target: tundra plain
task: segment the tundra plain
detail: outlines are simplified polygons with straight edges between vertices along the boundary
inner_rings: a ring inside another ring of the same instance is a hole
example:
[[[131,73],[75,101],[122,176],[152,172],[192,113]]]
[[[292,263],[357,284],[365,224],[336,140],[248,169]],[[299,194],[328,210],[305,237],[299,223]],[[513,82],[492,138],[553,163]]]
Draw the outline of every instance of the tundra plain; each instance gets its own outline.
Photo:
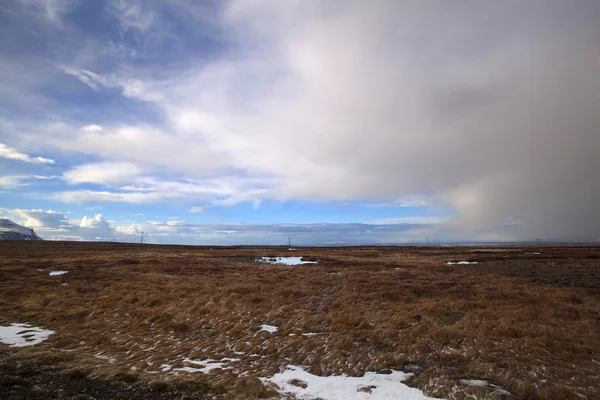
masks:
[[[431,397],[450,399],[496,399],[509,392],[508,399],[600,399],[600,246],[580,245],[425,247],[209,247],[70,242],[33,242],[1,241],[0,246],[0,326],[22,323],[53,331],[44,342],[21,348],[0,344],[0,397],[5,398],[203,398],[243,399],[292,397],[267,378],[299,366],[312,375],[361,377],[368,373],[390,374],[402,371],[413,374],[404,383]],[[309,264],[289,265],[255,261],[264,257],[300,257]],[[360,396],[378,392],[376,387],[361,388]],[[302,387],[306,382],[290,381],[293,386]]]

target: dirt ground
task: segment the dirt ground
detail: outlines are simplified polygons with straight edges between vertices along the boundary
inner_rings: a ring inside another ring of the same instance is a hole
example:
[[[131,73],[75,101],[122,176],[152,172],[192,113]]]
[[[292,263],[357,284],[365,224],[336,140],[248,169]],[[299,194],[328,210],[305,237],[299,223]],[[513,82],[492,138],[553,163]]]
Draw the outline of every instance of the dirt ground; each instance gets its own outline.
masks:
[[[262,384],[259,378],[272,376],[288,365],[304,365],[312,374],[362,376],[366,371],[406,370],[415,374],[407,383],[434,397],[460,400],[469,398],[498,399],[500,389],[511,393],[508,399],[600,399],[600,246],[404,247],[297,248],[277,247],[204,247],[72,242],[4,242],[0,243],[0,326],[26,322],[56,332],[41,344],[18,348],[0,344],[0,398],[18,399],[33,398],[133,398],[267,398],[279,395],[276,388]],[[265,256],[297,256],[317,263],[294,266],[258,263],[254,260]],[[221,367],[202,373],[195,368],[210,359],[222,362]],[[468,379],[486,380],[490,384],[483,387],[466,385]],[[274,333],[260,328],[267,324],[278,328]],[[65,275],[49,276],[50,271],[68,271]],[[449,264],[463,261],[477,264]]]

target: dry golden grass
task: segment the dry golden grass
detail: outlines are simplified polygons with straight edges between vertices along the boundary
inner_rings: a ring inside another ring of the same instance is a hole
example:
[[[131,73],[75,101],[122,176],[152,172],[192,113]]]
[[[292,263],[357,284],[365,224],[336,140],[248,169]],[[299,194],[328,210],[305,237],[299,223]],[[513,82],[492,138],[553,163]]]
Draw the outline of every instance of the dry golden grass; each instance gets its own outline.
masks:
[[[289,251],[285,248],[216,248],[61,242],[0,242],[0,325],[23,321],[57,331],[41,345],[14,350],[11,355],[51,363],[68,354],[65,363],[74,373],[140,383],[158,388],[190,382],[206,384],[207,392],[224,393],[236,398],[262,398],[275,394],[256,378],[270,376],[289,364],[308,366],[311,373],[322,375],[345,373],[357,377],[368,371],[403,368],[408,363],[422,367],[409,382],[432,396],[461,400],[471,394],[491,399],[498,397],[485,389],[458,384],[458,379],[484,379],[513,393],[512,399],[600,399],[600,312],[598,248],[591,247],[561,247],[536,249],[510,248],[311,248]],[[555,286],[500,274],[488,274],[448,265],[446,261],[478,260],[477,268],[509,266],[519,262],[527,272],[550,260],[580,265],[578,279],[567,270]],[[195,366],[185,359],[199,360],[237,358],[227,370],[213,370],[209,374],[177,372],[178,368]],[[287,254],[319,260],[317,265],[286,266],[252,263],[258,256],[278,256]],[[586,287],[560,287],[578,283],[582,270],[587,272]],[[280,327],[274,334],[258,330],[263,323]],[[70,270],[65,276],[48,277],[49,270]],[[523,255],[529,251],[540,251],[542,255]]]

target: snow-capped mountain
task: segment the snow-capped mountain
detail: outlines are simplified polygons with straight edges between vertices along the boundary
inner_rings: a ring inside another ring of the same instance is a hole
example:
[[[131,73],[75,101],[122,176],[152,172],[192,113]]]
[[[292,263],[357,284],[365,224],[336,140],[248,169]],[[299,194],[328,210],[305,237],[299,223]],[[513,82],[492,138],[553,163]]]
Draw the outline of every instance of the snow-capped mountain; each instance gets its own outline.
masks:
[[[44,240],[36,234],[33,229],[27,228],[21,225],[15,223],[7,219],[0,219],[0,240]]]

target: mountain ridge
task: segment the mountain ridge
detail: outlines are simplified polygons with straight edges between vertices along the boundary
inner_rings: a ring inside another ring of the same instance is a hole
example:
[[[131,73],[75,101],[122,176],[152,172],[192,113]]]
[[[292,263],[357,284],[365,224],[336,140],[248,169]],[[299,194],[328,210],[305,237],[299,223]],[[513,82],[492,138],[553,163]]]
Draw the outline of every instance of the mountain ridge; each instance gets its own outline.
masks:
[[[32,228],[28,228],[24,226],[17,224],[10,220],[5,218],[0,218],[0,240],[45,240],[37,235]]]

